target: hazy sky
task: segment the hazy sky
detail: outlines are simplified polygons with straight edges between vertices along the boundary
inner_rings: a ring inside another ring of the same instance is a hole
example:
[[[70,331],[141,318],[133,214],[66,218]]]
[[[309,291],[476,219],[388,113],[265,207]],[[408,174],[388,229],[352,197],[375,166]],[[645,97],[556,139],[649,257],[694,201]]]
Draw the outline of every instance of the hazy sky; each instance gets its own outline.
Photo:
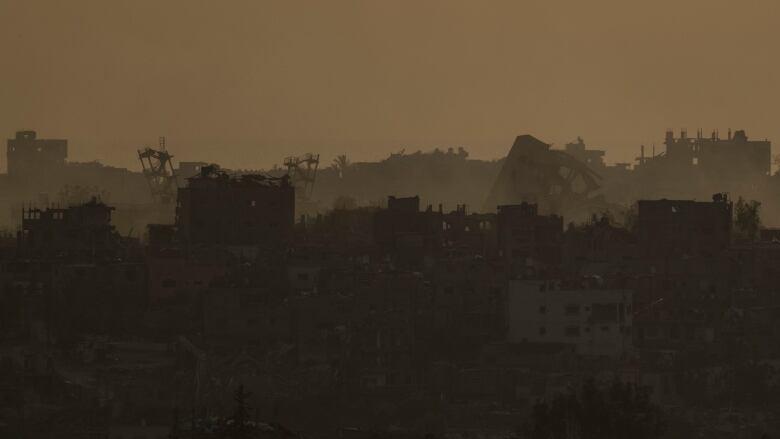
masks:
[[[353,161],[381,159],[394,151],[465,145],[474,157],[495,158],[505,154],[516,134],[529,133],[559,146],[581,134],[590,145],[607,147],[610,162],[633,160],[641,143],[661,143],[666,128],[705,129],[746,128],[749,136],[780,141],[778,105],[780,101],[780,3],[776,0],[744,1],[702,0],[604,1],[328,0],[231,1],[161,0],[150,1],[0,0],[0,133],[9,138],[18,129],[36,129],[42,137],[69,138],[71,160],[97,160],[114,165],[137,167],[134,150],[164,135],[177,160],[210,160],[231,167],[261,167],[280,162],[285,155],[319,151],[326,161],[345,151]]]

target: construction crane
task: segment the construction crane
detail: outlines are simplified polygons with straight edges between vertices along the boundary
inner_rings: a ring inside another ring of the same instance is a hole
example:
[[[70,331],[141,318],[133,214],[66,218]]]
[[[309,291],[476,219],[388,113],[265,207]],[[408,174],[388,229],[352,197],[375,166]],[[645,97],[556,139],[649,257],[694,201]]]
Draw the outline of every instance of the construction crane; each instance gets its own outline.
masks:
[[[156,150],[149,147],[138,151],[138,155],[154,201],[163,204],[171,204],[176,198],[178,186],[175,171],[172,162],[173,155],[167,152],[165,144],[165,137],[159,137],[159,148]]]
[[[293,186],[295,187],[296,195],[299,199],[308,200],[312,194],[319,162],[319,155],[309,153],[296,157],[288,157],[284,160],[284,164],[287,168],[287,173]]]

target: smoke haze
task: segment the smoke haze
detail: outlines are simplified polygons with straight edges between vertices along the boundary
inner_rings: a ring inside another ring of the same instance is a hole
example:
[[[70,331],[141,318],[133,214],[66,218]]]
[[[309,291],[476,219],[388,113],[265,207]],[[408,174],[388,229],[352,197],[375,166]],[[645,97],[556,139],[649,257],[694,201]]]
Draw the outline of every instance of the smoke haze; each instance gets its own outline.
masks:
[[[4,60],[0,75],[0,132],[11,133],[18,129],[35,129],[44,137],[69,138],[72,160],[99,160],[108,164],[137,168],[134,150],[165,135],[178,160],[215,160],[229,167],[269,167],[290,153],[319,152],[327,163],[335,154],[346,153],[354,160],[377,160],[396,150],[466,145],[474,158],[504,157],[516,134],[529,133],[559,146],[581,134],[591,145],[608,149],[608,161],[633,161],[640,143],[660,145],[665,128],[712,129],[743,128],[754,137],[780,139],[780,127],[774,122],[780,90],[776,83],[780,62],[774,49],[780,36],[777,24],[780,6],[776,1],[589,1],[272,1],[20,1],[0,0],[0,50]]]

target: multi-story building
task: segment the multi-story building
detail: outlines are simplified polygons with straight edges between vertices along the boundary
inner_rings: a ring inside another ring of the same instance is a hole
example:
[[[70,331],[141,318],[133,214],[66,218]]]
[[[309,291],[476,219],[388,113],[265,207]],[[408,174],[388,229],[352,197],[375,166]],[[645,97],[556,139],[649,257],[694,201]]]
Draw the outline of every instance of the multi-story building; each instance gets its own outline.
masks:
[[[176,225],[184,243],[190,246],[207,246],[212,245],[233,246],[276,247],[291,240],[295,218],[295,192],[287,177],[276,178],[259,175],[232,176],[214,166],[201,167],[201,174],[189,179],[187,187],[179,188],[176,212]]]
[[[561,262],[562,237],[563,233],[563,218],[556,215],[543,216],[538,214],[537,204],[523,203],[518,205],[506,205],[498,206],[497,225],[499,251],[505,262],[511,276],[546,276],[553,272]]]
[[[700,131],[695,138],[688,137],[684,129],[676,139],[671,131],[667,131],[665,140],[667,160],[673,165],[687,167],[692,170],[697,169],[706,174],[723,178],[745,179],[758,176],[769,176],[771,168],[771,143],[767,140],[749,140],[744,130],[736,130],[733,135],[730,130],[726,139],[721,139],[715,131],[711,137],[703,137]]]
[[[44,174],[53,170],[64,168],[67,155],[67,140],[61,139],[37,139],[35,131],[18,131],[13,139],[7,139],[7,171],[10,176],[22,176],[32,174]]]
[[[607,289],[600,286],[596,280],[567,285],[557,281],[542,281],[514,280],[509,282],[508,315],[508,341],[515,343],[550,343],[574,345],[578,354],[587,355],[617,357],[632,347],[632,316],[633,294],[631,290],[623,289]]]
[[[732,219],[733,204],[726,194],[715,194],[711,202],[704,202],[688,200],[638,200],[638,214],[636,226],[640,249],[645,257],[656,258],[672,257],[685,255],[710,257],[727,249],[731,241]]]
[[[433,211],[430,207],[424,211],[420,211],[420,200],[419,196],[402,198],[389,195],[387,209],[378,210],[374,216],[374,242],[383,252],[395,255],[397,262],[403,265],[420,263],[426,256],[438,251],[442,247],[443,224],[443,214],[439,211]]]
[[[74,256],[78,255],[90,257],[107,256],[118,250],[120,238],[111,223],[111,214],[114,208],[94,198],[89,202],[64,208],[47,208],[43,209],[35,208],[25,209],[23,213],[22,226],[18,236],[20,250],[30,255],[41,256],[52,256],[63,255]]]

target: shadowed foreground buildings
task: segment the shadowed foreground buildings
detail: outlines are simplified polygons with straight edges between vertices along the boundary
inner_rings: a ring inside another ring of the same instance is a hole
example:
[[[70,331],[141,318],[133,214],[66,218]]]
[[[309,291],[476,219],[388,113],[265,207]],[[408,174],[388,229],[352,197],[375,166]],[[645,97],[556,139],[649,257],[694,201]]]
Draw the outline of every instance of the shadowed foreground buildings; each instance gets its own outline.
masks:
[[[711,257],[726,250],[730,246],[732,233],[733,205],[726,194],[715,194],[712,202],[701,202],[686,200],[642,200],[638,202],[637,234],[641,245],[646,251],[645,257],[666,257],[683,254]]]
[[[472,212],[461,202],[452,210],[400,191],[374,206],[358,206],[346,199],[329,211],[296,217],[295,189],[285,177],[232,173],[201,163],[178,192],[175,219],[154,222],[144,241],[118,232],[113,221],[123,208],[97,198],[57,206],[26,208],[17,234],[0,236],[0,437],[204,438],[234,435],[340,437],[517,437],[541,400],[549,402],[591,383],[598,389],[637,388],[648,393],[648,410],[658,410],[670,437],[733,437],[736,430],[751,438],[779,431],[780,316],[780,245],[773,229],[744,235],[745,219],[734,221],[740,203],[721,193],[708,200],[642,198],[621,222],[604,213],[580,222],[545,210],[529,199]],[[601,155],[575,145],[567,149],[569,157],[602,168]],[[454,151],[443,158],[466,166],[466,158]]]
[[[183,191],[195,207],[209,203],[258,221],[285,217],[290,241],[282,247],[205,239],[196,243],[176,225],[153,227],[173,233],[162,244],[144,249],[139,242],[121,239],[111,232],[110,207],[97,201],[65,209],[30,211],[14,251],[4,253],[2,388],[6,396],[25,390],[17,403],[4,406],[4,432],[38,435],[42,428],[66,436],[92,433],[112,437],[158,437],[171,431],[177,408],[179,437],[192,437],[205,420],[231,417],[236,385],[244,384],[255,417],[282,428],[328,436],[386,434],[390,424],[412,436],[429,432],[449,434],[475,430],[498,436],[515,430],[533,403],[592,377],[607,386],[615,376],[646,389],[667,420],[712,432],[730,428],[729,420],[693,421],[716,414],[700,401],[727,398],[734,406],[752,411],[753,385],[773,387],[771,362],[778,356],[774,282],[780,275],[758,269],[759,259],[780,257],[777,243],[731,244],[731,201],[719,195],[711,203],[668,200],[640,201],[635,229],[627,231],[603,218],[565,229],[561,217],[539,215],[534,204],[502,206],[493,214],[468,214],[464,205],[451,212],[419,208],[418,198],[390,198],[386,209],[338,211],[293,224],[292,205],[280,213],[267,206],[290,195],[288,187],[251,178],[220,181],[219,185],[249,185],[241,196],[210,198],[224,189]],[[764,418],[740,421],[754,431],[773,431],[779,421],[763,408]],[[203,237],[222,236],[217,222],[203,222]],[[770,408],[779,403],[767,392],[761,402]],[[83,245],[63,254],[71,237]],[[35,245],[43,235],[52,246]],[[24,407],[25,423],[19,419],[18,405]],[[679,231],[689,238],[673,239]]]
[[[41,256],[46,255],[50,257],[83,255],[93,257],[114,254],[121,245],[121,239],[111,223],[111,212],[115,209],[94,198],[86,203],[66,208],[27,208],[23,213],[22,229],[19,234],[18,250],[23,254]]]

